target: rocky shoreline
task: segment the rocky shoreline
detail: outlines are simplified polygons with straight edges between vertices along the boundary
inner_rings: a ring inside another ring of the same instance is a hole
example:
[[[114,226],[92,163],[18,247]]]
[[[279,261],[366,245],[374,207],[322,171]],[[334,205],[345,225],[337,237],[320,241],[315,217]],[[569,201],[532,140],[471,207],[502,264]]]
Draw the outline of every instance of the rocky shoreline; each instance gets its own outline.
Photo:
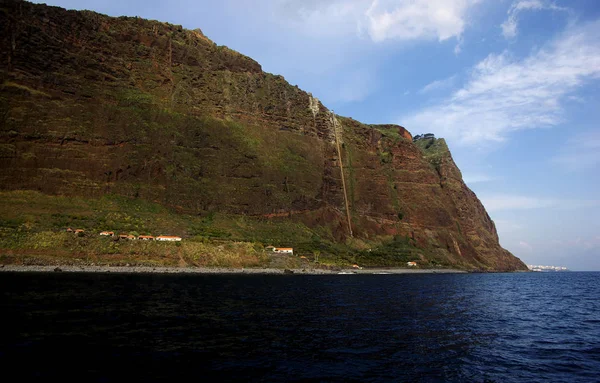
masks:
[[[301,275],[366,274],[418,274],[447,273],[466,273],[462,270],[446,269],[405,269],[401,268],[387,269],[347,269],[333,270],[313,268],[307,269],[247,268],[195,267],[160,267],[138,266],[49,266],[24,265],[1,265],[0,272],[56,272],[79,273],[150,273],[173,274],[296,274]]]

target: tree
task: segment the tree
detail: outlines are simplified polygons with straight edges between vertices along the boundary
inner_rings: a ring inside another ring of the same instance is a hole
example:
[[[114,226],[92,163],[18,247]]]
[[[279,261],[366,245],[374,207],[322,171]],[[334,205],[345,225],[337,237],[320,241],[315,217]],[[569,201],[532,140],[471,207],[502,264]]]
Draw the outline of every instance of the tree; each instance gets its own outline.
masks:
[[[320,250],[313,250],[314,260],[315,263],[318,263],[319,261]]]

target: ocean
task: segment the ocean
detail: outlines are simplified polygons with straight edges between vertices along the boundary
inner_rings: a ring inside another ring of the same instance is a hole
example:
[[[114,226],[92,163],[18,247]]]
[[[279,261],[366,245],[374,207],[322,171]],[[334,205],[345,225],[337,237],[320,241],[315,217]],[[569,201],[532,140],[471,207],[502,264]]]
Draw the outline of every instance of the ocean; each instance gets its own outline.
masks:
[[[174,381],[186,378],[203,381],[230,381],[491,382],[600,382],[600,273],[570,272],[562,273],[369,275],[180,275],[146,274],[0,273],[2,332],[0,339],[0,364],[4,376],[15,376],[21,380],[76,379],[83,381]]]

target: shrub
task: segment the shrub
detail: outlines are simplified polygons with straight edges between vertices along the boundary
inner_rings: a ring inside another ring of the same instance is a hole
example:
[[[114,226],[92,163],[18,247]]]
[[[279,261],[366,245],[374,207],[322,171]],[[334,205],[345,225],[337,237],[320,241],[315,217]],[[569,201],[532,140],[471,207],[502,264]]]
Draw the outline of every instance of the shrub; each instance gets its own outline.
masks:
[[[30,237],[31,245],[32,249],[45,249],[58,248],[63,247],[65,243],[68,238],[68,233],[64,232],[57,233],[49,231],[46,231],[34,234]]]

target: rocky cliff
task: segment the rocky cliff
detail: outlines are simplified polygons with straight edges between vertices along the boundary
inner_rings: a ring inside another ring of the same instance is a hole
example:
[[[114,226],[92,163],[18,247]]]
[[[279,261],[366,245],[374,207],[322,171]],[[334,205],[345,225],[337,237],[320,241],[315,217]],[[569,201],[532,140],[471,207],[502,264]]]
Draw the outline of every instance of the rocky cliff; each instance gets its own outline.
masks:
[[[420,140],[414,143],[408,130],[396,125],[367,125],[348,118],[333,117],[328,109],[309,93],[287,83],[283,77],[263,72],[258,62],[209,40],[200,30],[185,30],[181,26],[129,17],[113,18],[88,11],[78,12],[24,2],[0,1],[0,53],[0,187],[5,190],[33,189],[46,194],[98,198],[108,194],[157,202],[183,214],[200,215],[219,213],[261,220],[285,220],[303,225],[316,234],[312,237],[343,243],[362,251],[402,239],[424,263],[483,270],[526,270],[524,264],[500,246],[494,224],[473,192],[465,185],[443,139]],[[354,240],[350,239],[342,183],[343,168]],[[339,142],[341,157],[336,149],[336,136]]]

